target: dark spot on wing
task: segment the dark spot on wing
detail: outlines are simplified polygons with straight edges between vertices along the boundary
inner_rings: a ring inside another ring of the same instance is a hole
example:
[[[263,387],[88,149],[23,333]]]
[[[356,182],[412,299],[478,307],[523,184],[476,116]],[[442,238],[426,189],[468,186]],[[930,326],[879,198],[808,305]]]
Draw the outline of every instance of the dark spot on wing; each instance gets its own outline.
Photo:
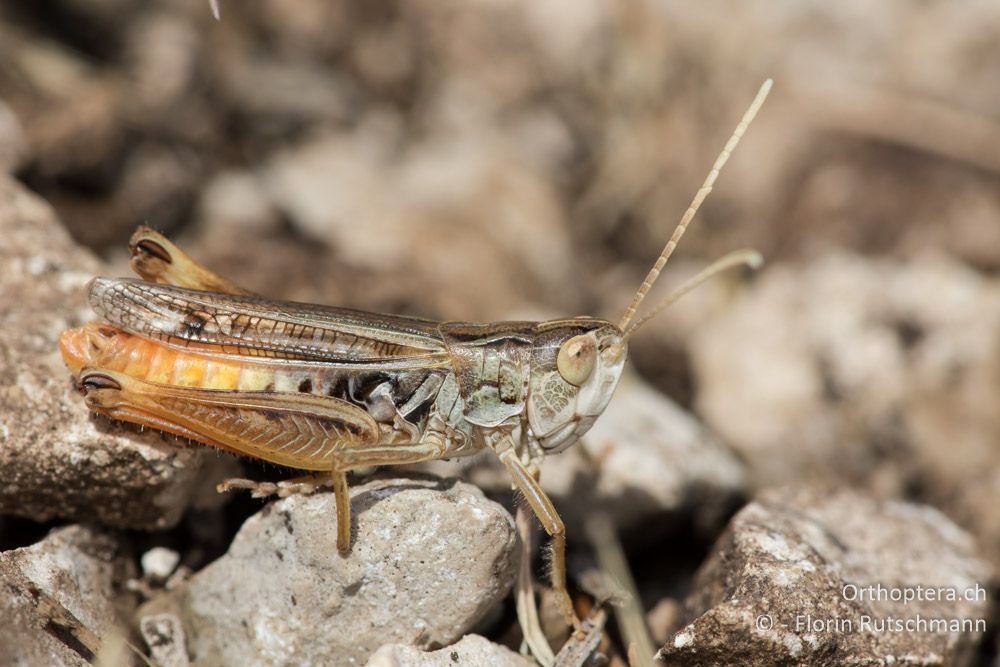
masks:
[[[269,410],[265,409],[260,411],[260,413],[263,417],[269,421],[280,421],[283,417],[283,412],[276,410]]]
[[[304,393],[311,393],[313,388],[312,379],[306,378],[299,383],[298,387],[298,391]]]
[[[204,328],[207,321],[207,317],[198,313],[191,312],[186,314],[181,325],[182,329],[182,335],[186,338],[198,338]]]

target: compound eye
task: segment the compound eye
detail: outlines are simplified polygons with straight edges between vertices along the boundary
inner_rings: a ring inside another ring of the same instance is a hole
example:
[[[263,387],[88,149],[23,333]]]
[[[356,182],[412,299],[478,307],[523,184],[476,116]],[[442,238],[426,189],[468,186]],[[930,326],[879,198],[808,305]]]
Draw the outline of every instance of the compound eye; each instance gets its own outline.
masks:
[[[557,369],[562,378],[571,385],[582,386],[593,372],[596,363],[597,351],[596,342],[592,336],[584,334],[572,338],[563,343],[559,350],[557,358]]]

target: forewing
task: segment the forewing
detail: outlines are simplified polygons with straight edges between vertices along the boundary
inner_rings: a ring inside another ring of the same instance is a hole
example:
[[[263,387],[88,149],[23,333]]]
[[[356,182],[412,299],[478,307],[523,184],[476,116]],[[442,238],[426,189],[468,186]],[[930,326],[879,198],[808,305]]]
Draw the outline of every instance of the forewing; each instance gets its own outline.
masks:
[[[265,299],[260,297],[214,293],[129,279],[96,278],[89,285],[90,306],[106,321],[130,333],[163,341],[169,344],[213,348],[229,354],[349,364],[442,365],[448,363],[444,345],[438,332],[438,322],[423,319],[370,313],[356,310]]]

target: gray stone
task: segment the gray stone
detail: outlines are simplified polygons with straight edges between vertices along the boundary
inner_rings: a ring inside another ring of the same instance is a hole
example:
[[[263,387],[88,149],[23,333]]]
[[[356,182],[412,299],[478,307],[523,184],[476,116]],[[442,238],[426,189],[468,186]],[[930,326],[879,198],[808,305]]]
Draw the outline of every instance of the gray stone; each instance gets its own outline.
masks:
[[[662,535],[670,526],[668,518],[692,519],[695,526],[706,531],[718,529],[746,492],[746,470],[741,461],[692,415],[632,373],[625,373],[614,396],[605,411],[576,447],[585,449],[586,457],[577,451],[547,458],[542,467],[542,485],[553,499],[564,519],[581,537],[585,520],[593,511],[605,510],[620,533],[641,532],[646,535]]]
[[[539,172],[511,150],[510,142],[499,136],[467,136],[450,126],[429,128],[424,140],[403,150],[406,123],[395,114],[373,114],[351,131],[318,135],[276,154],[261,172],[262,185],[296,229],[337,249],[340,259],[361,271],[373,271],[380,283],[404,280],[410,287],[406,300],[419,302],[422,312],[449,318],[477,321],[495,319],[529,302],[559,301],[569,309],[580,288],[572,273],[572,254],[555,190]],[[496,192],[504,192],[504,206],[496,206]],[[467,100],[450,100],[458,109]],[[392,190],[393,197],[374,196]],[[374,290],[386,289],[376,283]]]
[[[396,644],[383,646],[373,654],[365,667],[484,667],[534,667],[534,661],[518,654],[505,647],[495,644],[480,636],[472,634],[464,637],[455,644],[428,653],[410,646]]]
[[[159,12],[151,11],[136,18],[124,33],[127,43],[127,63],[129,79],[130,104],[134,105],[136,114],[152,118],[183,114],[182,109],[188,98],[199,68],[199,36],[192,23],[168,10]]]
[[[88,665],[105,650],[104,642],[123,632],[128,624],[127,615],[136,604],[131,596],[123,593],[125,579],[134,575],[134,567],[126,552],[115,538],[91,528],[73,526],[52,531],[45,539],[31,546],[0,553],[0,655],[4,665]]]
[[[149,615],[142,618],[140,624],[140,631],[150,651],[150,655],[158,667],[187,667],[190,663],[187,653],[186,644],[186,638],[182,624],[179,618],[172,614]]]
[[[154,547],[142,555],[140,562],[143,575],[147,579],[158,582],[166,581],[175,570],[180,562],[180,553],[164,547]]]
[[[141,615],[175,613],[183,620],[193,660],[199,664],[232,665],[363,664],[372,652],[386,643],[401,643],[423,648],[450,644],[472,629],[505,597],[512,583],[517,562],[517,540],[512,518],[502,507],[486,499],[479,490],[459,481],[376,480],[351,489],[355,534],[351,552],[346,558],[337,551],[335,503],[331,493],[291,497],[268,506],[244,524],[226,555],[193,576],[174,593],[150,604]]]
[[[917,490],[917,499],[936,505],[977,536],[1000,565],[1000,450],[995,443],[1000,427],[1000,345],[1000,282],[942,256],[923,256],[904,263],[833,253],[807,263],[777,265],[767,268],[746,295],[704,326],[691,342],[692,362],[698,387],[697,408],[709,425],[747,459],[755,484],[770,485],[802,480],[837,480],[866,487],[881,497],[900,497]]]
[[[696,665],[738,664],[752,666],[793,665],[887,665],[891,664],[970,665],[986,629],[991,566],[979,557],[974,540],[934,508],[895,501],[882,502],[850,491],[830,491],[804,487],[767,492],[736,515],[696,577],[691,595],[685,603],[687,622],[659,652],[669,664]]]
[[[0,317],[0,372],[6,380],[0,387],[0,464],[5,482],[0,487],[0,512],[45,521],[54,518],[81,519],[123,528],[158,529],[176,525],[194,489],[202,460],[213,455],[201,448],[185,448],[173,444],[174,439],[91,417],[73,385],[56,346],[60,333],[91,318],[84,299],[84,286],[102,267],[89,252],[77,246],[60,226],[49,207],[12,180],[0,174]]]
[[[279,213],[263,188],[259,178],[255,174],[245,171],[233,170],[220,173],[207,183],[202,193],[200,204],[200,216],[212,226],[222,228],[222,232],[238,233],[242,235],[274,233],[280,226],[281,221]]]

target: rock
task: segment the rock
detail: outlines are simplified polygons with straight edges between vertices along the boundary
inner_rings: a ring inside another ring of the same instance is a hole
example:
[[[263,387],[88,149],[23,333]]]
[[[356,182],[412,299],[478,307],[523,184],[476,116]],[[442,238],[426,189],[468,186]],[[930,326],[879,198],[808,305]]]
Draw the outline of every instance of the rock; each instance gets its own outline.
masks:
[[[719,528],[746,493],[746,469],[739,459],[697,420],[633,373],[627,373],[621,380],[614,396],[603,414],[576,447],[586,448],[586,459],[579,451],[548,457],[542,467],[542,483],[569,526],[582,537],[583,524],[589,514],[600,509],[607,511],[619,533],[640,532],[647,536],[661,536],[671,527],[664,517],[693,522],[694,526],[706,532]],[[597,462],[598,472],[595,480],[593,460]]]
[[[85,305],[84,284],[102,269],[89,252],[75,245],[55,219],[50,208],[7,177],[0,177],[0,328],[8,334],[0,337],[0,370],[6,379],[0,390],[0,467],[4,472],[4,484],[0,486],[0,512],[45,521],[55,518],[82,519],[124,528],[161,529],[177,524],[193,491],[202,460],[213,455],[203,448],[180,448],[160,434],[127,428],[90,416],[57,352],[57,339],[62,330],[75,326],[92,317]]]
[[[125,579],[134,575],[134,566],[121,544],[114,537],[91,528],[73,526],[52,531],[45,539],[31,546],[0,553],[0,585],[4,589],[0,599],[0,654],[4,665],[89,665],[95,656],[102,652],[103,644],[128,626],[128,615],[136,603],[131,596],[123,593]]]
[[[183,620],[193,661],[203,664],[233,665],[250,663],[264,665],[323,664],[360,665],[383,643],[402,643],[422,648],[450,644],[475,627],[505,596],[513,581],[517,560],[517,541],[512,518],[503,508],[487,500],[479,490],[459,481],[376,480],[351,489],[355,534],[352,551],[346,559],[337,552],[335,506],[332,493],[292,497],[270,505],[243,525],[227,554],[198,573],[165,600],[152,602],[142,615],[175,613]]]
[[[175,570],[180,562],[180,553],[164,547],[155,547],[142,555],[140,560],[142,571],[144,577],[153,581],[160,582],[166,581]]]
[[[408,145],[402,117],[390,113],[370,115],[363,125],[349,132],[324,133],[278,153],[262,171],[262,182],[276,205],[299,232],[335,248],[341,260],[361,269],[375,271],[380,283],[403,282],[408,288],[408,299],[427,303],[428,315],[475,321],[497,319],[528,301],[559,301],[562,308],[572,308],[580,286],[574,276],[571,250],[556,192],[543,175],[510,149],[501,136],[467,136],[460,127],[435,127],[424,141]],[[455,100],[455,108],[462,108],[464,100]]]
[[[247,139],[253,139],[253,131],[271,138],[313,123],[320,125],[341,123],[350,116],[357,102],[351,79],[338,69],[322,67],[317,63],[306,60],[276,58],[272,56],[249,59],[230,59],[227,67],[219,69],[220,88],[237,117],[245,118],[252,121]]]
[[[140,631],[150,650],[151,657],[159,667],[187,667],[190,663],[187,653],[184,629],[180,619],[171,614],[161,614],[142,617],[140,624]]]
[[[477,667],[488,665],[492,667],[533,667],[535,663],[505,647],[495,644],[480,636],[472,634],[464,637],[455,644],[430,652],[424,652],[411,646],[396,644],[383,646],[373,654],[366,664],[366,667],[444,667],[460,666]]]
[[[130,80],[129,90],[136,115],[155,118],[176,114],[190,121],[190,115],[185,113],[184,104],[191,104],[189,95],[202,58],[200,39],[192,23],[174,12],[153,10],[138,17],[123,34],[127,42],[125,64]]]
[[[695,665],[738,664],[750,666],[875,664],[970,665],[986,628],[990,566],[978,556],[974,540],[934,508],[895,501],[881,502],[853,492],[804,487],[767,492],[736,515],[695,578],[693,592],[685,603],[687,622],[658,654],[672,664]],[[936,627],[942,618],[948,629]]]
[[[280,227],[280,217],[271,200],[262,189],[258,178],[250,172],[232,170],[218,174],[205,186],[200,204],[200,216],[212,227],[222,227],[242,236],[250,232],[263,233],[272,232]]]
[[[765,270],[746,296],[706,325],[690,345],[700,413],[748,461],[755,483],[765,485],[804,479],[836,479],[867,487],[880,496],[895,497],[916,491],[916,499],[935,504],[979,537],[1000,565],[1000,455],[995,436],[1000,430],[1000,348],[1000,283],[943,257],[923,257],[904,263],[870,260],[847,254],[832,254],[805,264],[774,265]]]
[[[678,626],[678,621],[681,611],[681,605],[676,598],[666,597],[659,600],[646,615],[646,621],[650,631],[650,638],[656,643],[663,644]]]

